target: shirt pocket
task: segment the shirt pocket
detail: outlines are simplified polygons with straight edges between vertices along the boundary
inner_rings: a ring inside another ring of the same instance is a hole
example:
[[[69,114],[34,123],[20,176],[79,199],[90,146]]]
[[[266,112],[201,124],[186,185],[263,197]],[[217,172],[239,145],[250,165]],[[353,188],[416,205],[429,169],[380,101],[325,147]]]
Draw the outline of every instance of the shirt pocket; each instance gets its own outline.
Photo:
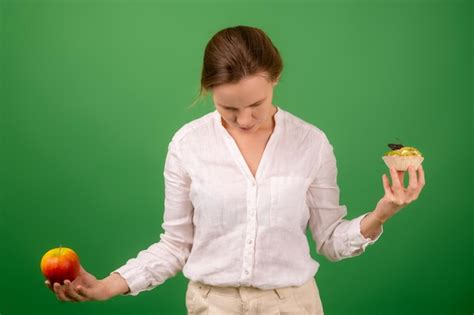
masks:
[[[293,176],[289,177],[285,176],[276,176],[270,178],[271,195],[270,225],[282,227],[293,230],[297,229],[305,231],[310,216],[306,201],[307,191],[309,187],[310,180],[306,178]]]

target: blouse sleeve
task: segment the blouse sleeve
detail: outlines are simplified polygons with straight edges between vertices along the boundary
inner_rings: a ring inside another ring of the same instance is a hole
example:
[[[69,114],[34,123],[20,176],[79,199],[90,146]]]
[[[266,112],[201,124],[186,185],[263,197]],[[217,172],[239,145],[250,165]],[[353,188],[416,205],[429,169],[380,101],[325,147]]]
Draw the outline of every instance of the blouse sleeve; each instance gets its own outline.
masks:
[[[191,181],[189,176],[183,167],[179,147],[175,142],[171,141],[169,145],[164,169],[165,191],[164,219],[162,226],[164,233],[160,234],[160,241],[139,252],[136,258],[129,259],[125,265],[112,272],[120,274],[126,281],[130,289],[129,293],[121,295],[137,295],[143,291],[148,291],[161,284],[181,271],[190,253],[192,247],[194,230],[193,221],[193,206],[189,197],[189,193]]]
[[[361,234],[360,227],[360,221],[371,212],[368,212],[352,220],[343,219],[347,214],[347,206],[339,204],[339,188],[337,184],[337,169],[336,160],[332,146],[324,133],[322,133],[321,142],[322,142],[319,163],[314,179],[311,183],[308,190],[307,201],[310,212],[309,226],[319,254],[323,255],[331,261],[337,261],[347,258],[359,255],[365,251],[366,247],[376,242],[383,232],[383,225],[381,232],[377,235],[375,239],[366,238]]]

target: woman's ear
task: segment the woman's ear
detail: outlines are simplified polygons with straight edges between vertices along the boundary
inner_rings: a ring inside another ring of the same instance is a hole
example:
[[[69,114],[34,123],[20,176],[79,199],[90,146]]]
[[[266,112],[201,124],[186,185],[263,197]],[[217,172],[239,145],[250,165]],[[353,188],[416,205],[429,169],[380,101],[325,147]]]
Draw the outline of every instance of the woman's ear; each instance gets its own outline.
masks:
[[[279,83],[280,77],[279,75],[276,80],[273,82],[273,86],[275,86]]]

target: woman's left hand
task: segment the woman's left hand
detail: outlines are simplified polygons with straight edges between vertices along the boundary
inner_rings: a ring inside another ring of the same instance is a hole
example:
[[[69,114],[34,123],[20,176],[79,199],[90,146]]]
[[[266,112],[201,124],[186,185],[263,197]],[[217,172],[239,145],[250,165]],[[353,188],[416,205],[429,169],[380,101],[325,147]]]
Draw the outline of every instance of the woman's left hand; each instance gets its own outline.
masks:
[[[402,208],[414,201],[418,198],[425,184],[425,180],[424,171],[421,164],[418,169],[418,175],[412,166],[409,166],[408,170],[409,178],[409,183],[407,188],[404,187],[404,175],[405,171],[396,171],[394,167],[390,168],[391,179],[392,181],[392,186],[390,186],[387,175],[383,174],[382,178],[385,194],[383,198],[378,203],[374,211],[376,216],[383,222],[384,222],[394,215]]]

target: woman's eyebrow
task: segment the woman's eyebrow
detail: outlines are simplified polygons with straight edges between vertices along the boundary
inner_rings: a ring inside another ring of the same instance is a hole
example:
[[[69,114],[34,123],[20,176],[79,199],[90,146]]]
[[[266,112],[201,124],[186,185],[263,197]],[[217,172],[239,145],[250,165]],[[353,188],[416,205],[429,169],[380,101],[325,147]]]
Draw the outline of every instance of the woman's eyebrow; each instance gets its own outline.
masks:
[[[250,105],[247,106],[252,106],[264,101],[265,101],[266,97]],[[233,107],[227,106],[222,104],[218,104],[221,106],[228,108],[235,108]]]

